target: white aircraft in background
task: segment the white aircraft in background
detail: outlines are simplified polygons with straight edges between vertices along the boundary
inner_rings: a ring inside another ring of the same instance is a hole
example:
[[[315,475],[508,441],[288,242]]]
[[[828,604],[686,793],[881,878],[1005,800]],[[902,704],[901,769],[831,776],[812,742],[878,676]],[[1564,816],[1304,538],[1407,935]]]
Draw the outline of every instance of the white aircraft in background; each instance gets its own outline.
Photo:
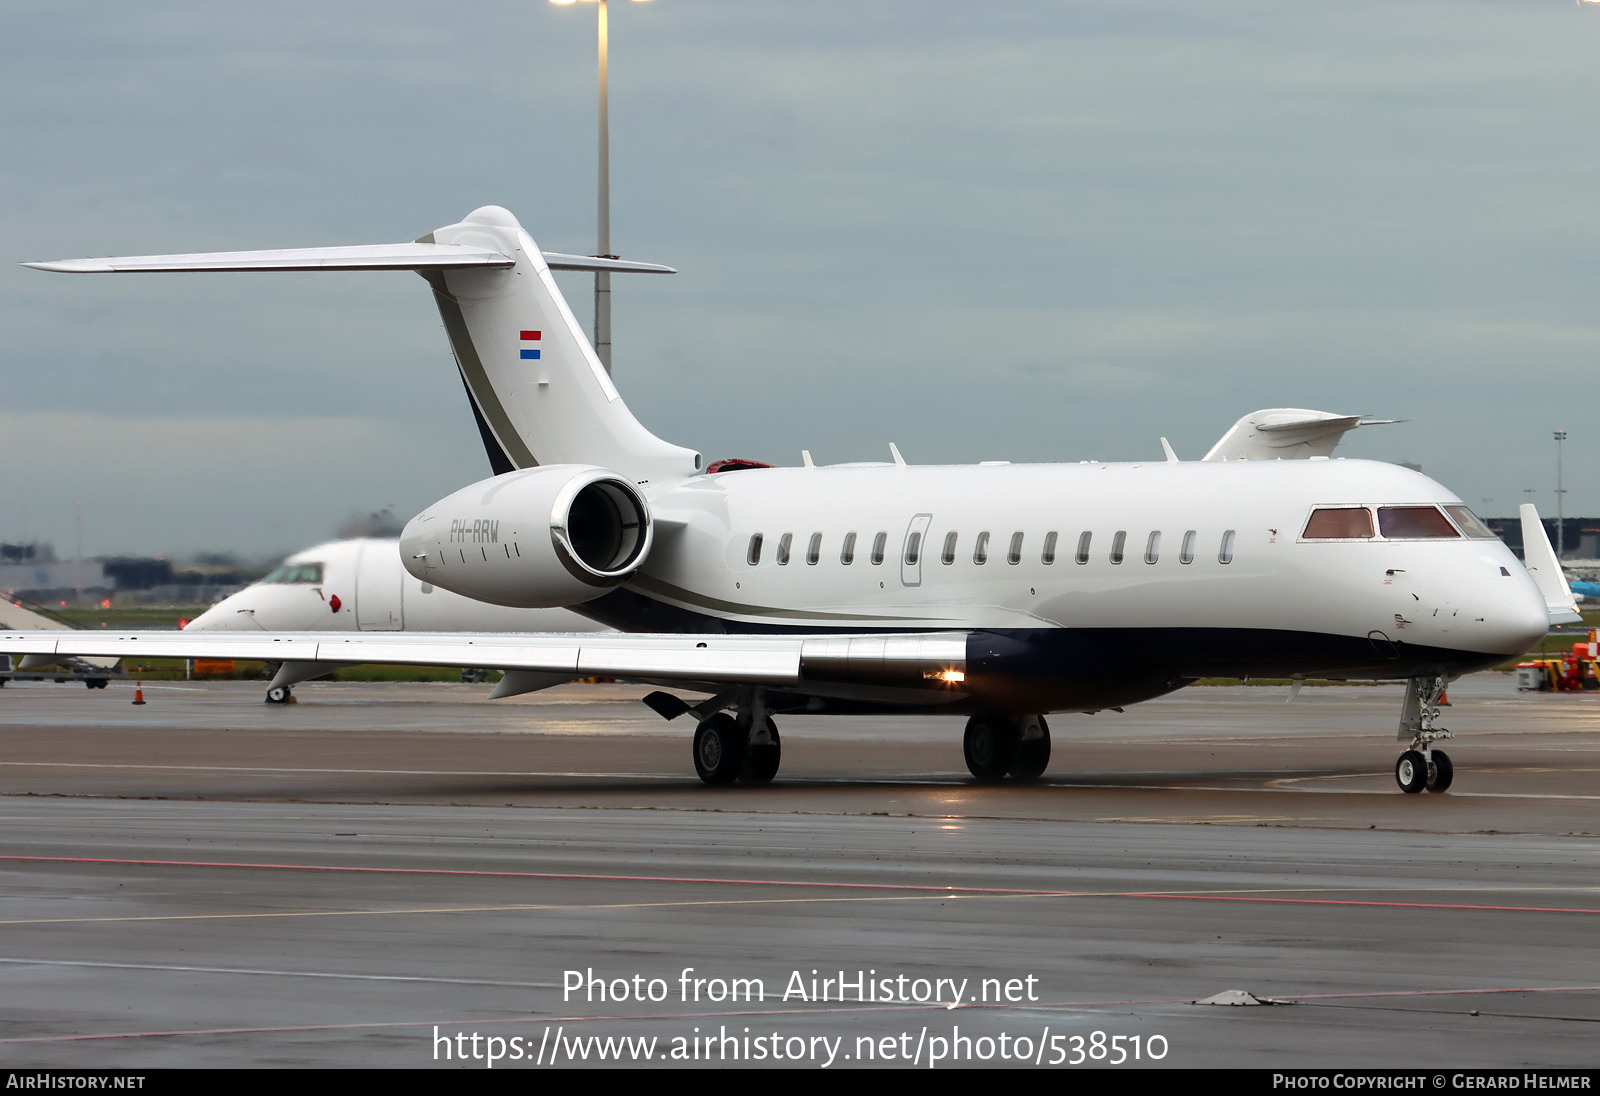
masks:
[[[281,632],[285,631],[552,632],[580,633],[611,630],[563,608],[514,608],[475,601],[411,577],[402,567],[397,538],[372,537],[327,542],[288,557],[264,578],[217,603],[184,626],[186,631]],[[288,703],[290,687],[274,683],[266,694],[269,703]]]
[[[909,466],[892,446],[893,463],[704,471],[701,454],[658,439],[633,417],[587,342],[534,242],[506,209],[487,206],[410,244],[28,264],[61,271],[409,269],[429,281],[497,474],[444,498],[411,520],[400,539],[404,565],[415,578],[478,600],[519,607],[564,606],[630,634],[556,635],[341,633],[22,636],[26,651],[283,660],[276,684],[292,684],[339,664],[380,661],[503,668],[502,696],[597,673],[712,694],[697,705],[660,691],[645,701],[666,717],[694,713],[693,763],[707,784],[773,779],[781,749],[773,712],[913,712],[966,714],[965,761],[978,779],[1037,777],[1050,758],[1046,713],[1102,710],[1165,694],[1206,675],[1406,679],[1396,780],[1407,793],[1449,788],[1454,767],[1441,749],[1437,701],[1451,678],[1519,655],[1575,610],[1560,571],[1530,551],[1527,570],[1454,494],[1420,473],[1381,463],[1338,459],[1179,461],[1168,445],[1165,461],[1114,464]]]

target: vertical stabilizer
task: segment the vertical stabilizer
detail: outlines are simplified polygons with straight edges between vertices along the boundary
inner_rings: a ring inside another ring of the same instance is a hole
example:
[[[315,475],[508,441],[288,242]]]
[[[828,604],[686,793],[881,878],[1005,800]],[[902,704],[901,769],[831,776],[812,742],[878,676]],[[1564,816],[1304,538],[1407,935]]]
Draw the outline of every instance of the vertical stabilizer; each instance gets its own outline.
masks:
[[[506,209],[488,205],[418,241],[489,249],[514,259],[511,268],[465,267],[419,271],[430,283],[495,470],[561,463],[601,465],[641,482],[680,478],[700,470],[701,454],[666,442],[646,430],[628,410],[558,289],[539,248]]]

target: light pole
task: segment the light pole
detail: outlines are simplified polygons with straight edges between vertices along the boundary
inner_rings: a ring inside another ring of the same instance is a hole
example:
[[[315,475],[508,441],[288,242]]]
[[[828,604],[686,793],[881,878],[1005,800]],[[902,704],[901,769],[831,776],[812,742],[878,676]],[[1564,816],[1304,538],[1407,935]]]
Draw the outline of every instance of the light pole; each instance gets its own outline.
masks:
[[[1558,560],[1564,556],[1564,496],[1562,451],[1568,433],[1563,429],[1556,429],[1554,433],[1554,439],[1557,444],[1558,468],[1558,485],[1556,491],[1558,504],[1557,551]]]
[[[611,253],[609,223],[609,142],[608,119],[608,13],[606,0],[584,0],[598,3],[598,123],[597,258],[617,258]],[[607,371],[611,373],[611,320],[610,275],[608,271],[596,271],[595,276],[594,330],[594,350]],[[549,0],[553,4],[570,5],[578,0]]]

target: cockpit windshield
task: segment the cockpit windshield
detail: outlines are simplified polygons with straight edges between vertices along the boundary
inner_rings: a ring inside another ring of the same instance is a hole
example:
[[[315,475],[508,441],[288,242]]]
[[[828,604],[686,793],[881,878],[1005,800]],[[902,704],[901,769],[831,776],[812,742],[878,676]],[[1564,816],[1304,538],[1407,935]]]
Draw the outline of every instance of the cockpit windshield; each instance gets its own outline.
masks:
[[[1439,509],[1433,506],[1391,506],[1378,508],[1379,527],[1384,537],[1390,539],[1458,539],[1461,535]]]
[[[1468,538],[1477,539],[1496,539],[1496,534],[1465,505],[1445,506],[1446,512],[1454,519],[1457,525]]]
[[[289,584],[320,584],[323,579],[323,563],[290,563],[286,562],[275,569],[262,579],[262,583]]]
[[[1333,508],[1314,509],[1302,535],[1307,539],[1364,539],[1373,537],[1374,533],[1371,512],[1363,507],[1349,507]]]
[[[1345,540],[1382,538],[1392,540],[1441,539],[1496,539],[1496,534],[1465,506],[1401,505],[1371,507],[1343,505],[1314,508],[1300,537],[1304,540]],[[1376,530],[1373,521],[1373,509],[1377,514]]]

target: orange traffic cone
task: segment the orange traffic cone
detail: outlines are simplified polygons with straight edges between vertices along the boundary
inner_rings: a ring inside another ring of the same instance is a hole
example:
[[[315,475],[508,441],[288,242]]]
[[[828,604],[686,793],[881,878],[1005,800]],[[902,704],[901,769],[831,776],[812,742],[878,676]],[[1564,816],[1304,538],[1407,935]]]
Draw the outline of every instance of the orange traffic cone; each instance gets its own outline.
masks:
[[[1439,698],[1438,706],[1452,706],[1449,700],[1447,691],[1442,691]]]
[[[142,690],[142,681],[136,683],[136,689],[135,696],[132,702],[135,705],[144,705],[146,702],[143,697]]]

